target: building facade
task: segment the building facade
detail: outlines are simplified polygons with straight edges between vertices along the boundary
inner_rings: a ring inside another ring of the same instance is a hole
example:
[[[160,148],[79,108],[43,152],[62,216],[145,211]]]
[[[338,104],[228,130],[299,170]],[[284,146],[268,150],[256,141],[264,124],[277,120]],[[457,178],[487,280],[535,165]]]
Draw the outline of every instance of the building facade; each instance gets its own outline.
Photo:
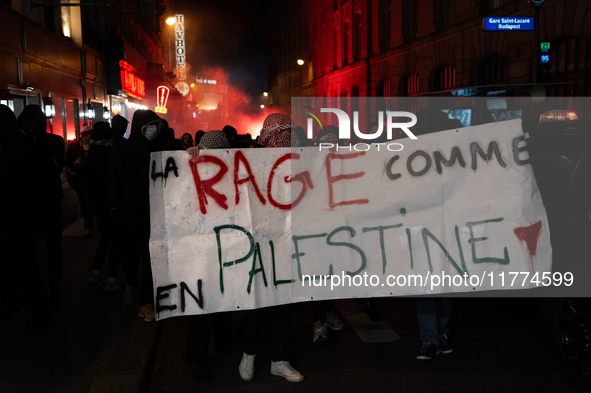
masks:
[[[346,97],[383,96],[406,96],[476,86],[511,84],[533,84],[538,60],[535,49],[535,31],[483,31],[483,17],[534,17],[534,12],[526,0],[300,0],[296,1],[274,1],[269,10],[270,32],[268,36],[270,103],[288,110],[291,98],[300,96],[340,97],[345,104]],[[539,21],[539,41],[551,43],[550,63],[538,70],[538,82],[555,84],[548,91],[548,95],[585,96],[591,94],[591,2],[584,0],[547,0],[541,10]]]
[[[18,116],[26,104],[38,104],[45,110],[50,131],[69,140],[76,138],[84,125],[108,119],[119,112],[130,120],[136,108],[148,108],[153,110],[156,105],[156,86],[163,84],[174,88],[165,76],[171,73],[170,46],[174,32],[164,21],[172,5],[166,0],[141,1],[119,0],[104,2],[89,0],[80,5],[78,0],[51,2],[16,0],[1,0],[0,5],[0,18],[3,22],[0,31],[0,102],[10,106]],[[182,121],[182,116],[172,110],[167,115],[173,124]]]

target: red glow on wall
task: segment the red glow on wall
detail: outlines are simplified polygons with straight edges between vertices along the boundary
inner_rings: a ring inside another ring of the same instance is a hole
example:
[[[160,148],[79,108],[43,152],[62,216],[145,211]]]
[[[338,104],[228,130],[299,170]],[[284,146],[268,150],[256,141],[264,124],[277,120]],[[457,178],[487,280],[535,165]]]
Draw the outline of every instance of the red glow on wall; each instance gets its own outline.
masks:
[[[145,81],[141,78],[136,75],[139,72],[126,62],[122,60],[120,62],[120,71],[122,87],[122,90],[126,92],[133,97],[145,97]]]

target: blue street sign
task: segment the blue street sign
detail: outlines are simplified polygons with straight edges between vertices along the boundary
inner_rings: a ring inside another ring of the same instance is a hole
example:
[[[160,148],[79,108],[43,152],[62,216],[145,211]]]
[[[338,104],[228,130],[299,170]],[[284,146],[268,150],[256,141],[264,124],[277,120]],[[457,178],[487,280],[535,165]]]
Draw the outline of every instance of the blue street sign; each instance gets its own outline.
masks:
[[[484,19],[484,30],[491,31],[509,31],[516,30],[521,31],[530,30],[528,31],[534,30],[534,17],[488,17]]]
[[[541,55],[541,59],[540,60],[542,64],[548,64],[550,61],[550,55]]]

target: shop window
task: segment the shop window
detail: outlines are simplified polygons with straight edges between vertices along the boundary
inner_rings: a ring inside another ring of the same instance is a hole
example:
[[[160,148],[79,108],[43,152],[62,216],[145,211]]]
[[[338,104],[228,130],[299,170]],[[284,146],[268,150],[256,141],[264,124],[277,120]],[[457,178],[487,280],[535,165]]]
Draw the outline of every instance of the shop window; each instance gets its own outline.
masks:
[[[75,114],[76,116],[75,108],[73,100],[65,100],[65,109],[64,107],[65,119],[64,123],[65,125],[65,130],[68,140],[75,139],[77,136],[76,127],[76,123]]]
[[[66,140],[68,140],[68,136],[65,131],[64,126],[63,107],[64,103],[63,99],[59,99],[54,97],[51,97],[55,107],[55,114],[51,120],[52,133],[61,136]],[[75,138],[75,133],[74,136]]]

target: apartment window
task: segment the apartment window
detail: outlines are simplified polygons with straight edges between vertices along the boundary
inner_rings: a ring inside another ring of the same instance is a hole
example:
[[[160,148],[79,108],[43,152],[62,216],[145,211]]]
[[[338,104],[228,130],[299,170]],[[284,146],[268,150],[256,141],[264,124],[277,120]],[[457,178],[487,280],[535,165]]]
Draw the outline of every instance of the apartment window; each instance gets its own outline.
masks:
[[[477,0],[477,5],[479,6],[480,12],[481,13],[487,13],[493,10],[502,6],[502,0]]]
[[[432,2],[433,6],[433,22],[435,26],[436,30],[441,30],[446,28],[450,26],[451,22],[451,18],[453,14],[453,6],[454,8],[453,0],[440,0]]]
[[[349,55],[349,35],[350,33],[349,24],[348,20],[343,23],[343,47],[342,51],[343,55],[343,64],[347,64],[348,63]]]
[[[380,53],[388,50],[390,46],[391,38],[391,0],[379,0],[379,41]]]
[[[455,67],[447,66],[440,69],[437,73],[435,77],[435,91],[438,91],[452,89],[456,87],[456,72]]]
[[[353,55],[355,60],[359,60],[361,56],[361,14],[356,12],[354,15],[354,24],[353,47]]]
[[[335,28],[333,32],[334,41],[333,50],[333,68],[336,68],[338,65],[338,33],[339,35],[338,29]]]
[[[417,5],[415,1],[402,1],[402,32],[405,45],[415,40],[416,36],[417,26]]]

